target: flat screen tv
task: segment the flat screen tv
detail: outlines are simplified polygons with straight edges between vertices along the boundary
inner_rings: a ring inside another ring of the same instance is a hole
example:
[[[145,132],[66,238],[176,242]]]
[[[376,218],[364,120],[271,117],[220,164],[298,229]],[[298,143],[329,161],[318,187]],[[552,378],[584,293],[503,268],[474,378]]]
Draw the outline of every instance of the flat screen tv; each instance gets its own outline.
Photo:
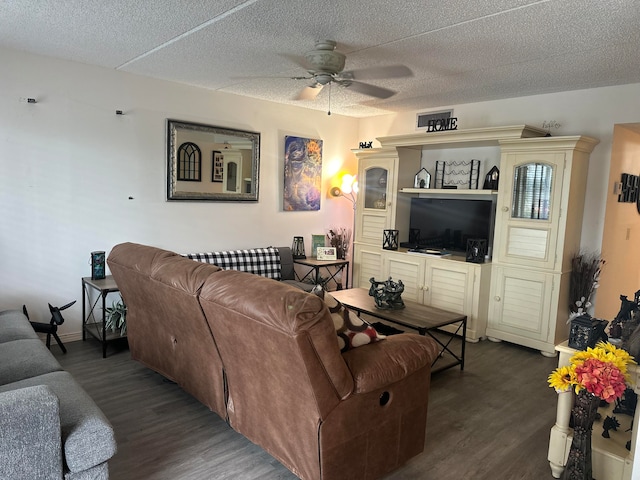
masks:
[[[495,203],[490,199],[430,198],[412,198],[410,212],[410,227],[409,242],[403,243],[403,247],[426,249],[436,249],[454,252],[466,252],[467,239],[485,239],[489,248],[491,247],[495,213]]]

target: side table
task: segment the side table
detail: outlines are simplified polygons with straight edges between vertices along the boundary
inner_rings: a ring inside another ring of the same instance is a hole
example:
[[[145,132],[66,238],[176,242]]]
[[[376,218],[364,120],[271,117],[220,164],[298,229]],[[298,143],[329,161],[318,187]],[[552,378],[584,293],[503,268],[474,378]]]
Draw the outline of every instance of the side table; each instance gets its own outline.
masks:
[[[116,332],[107,332],[105,319],[106,315],[106,302],[108,294],[119,292],[116,282],[110,274],[103,279],[95,280],[90,277],[82,277],[83,315],[83,341],[86,340],[86,334],[88,333],[102,343],[103,358],[106,358],[107,345],[109,341],[125,337]],[[95,311],[96,307],[101,300],[102,314],[97,316]],[[87,312],[87,306],[91,307]]]
[[[294,259],[294,264],[301,265],[312,268],[301,277],[295,272],[296,278],[302,282],[309,278],[313,279],[313,280],[316,285],[322,283],[323,287],[332,280],[337,284],[337,290],[348,287],[349,267],[349,261],[340,259],[338,260],[319,260],[316,258],[308,258],[304,259]],[[329,276],[324,282],[320,282],[321,276],[319,271],[323,268]],[[344,281],[338,281],[338,275],[343,273],[343,269],[345,272]]]
[[[637,411],[634,419],[622,414],[615,417],[623,424],[618,430],[610,432],[611,438],[606,439],[601,436],[602,428],[602,419],[595,422],[592,437],[592,456],[593,476],[594,480],[630,480],[633,466],[635,446],[638,432],[638,416]],[[555,425],[551,428],[548,456],[553,478],[560,478],[564,469],[573,437],[573,431],[570,425],[571,410],[574,402],[574,394],[572,390],[558,393],[558,399]],[[577,350],[568,347],[568,340],[554,347],[558,354],[558,366],[564,366],[569,365],[570,359]],[[636,393],[640,393],[640,366],[630,365],[628,369],[632,385]],[[629,439],[631,443],[630,451],[626,449],[626,443]],[[602,418],[612,413],[607,411]]]

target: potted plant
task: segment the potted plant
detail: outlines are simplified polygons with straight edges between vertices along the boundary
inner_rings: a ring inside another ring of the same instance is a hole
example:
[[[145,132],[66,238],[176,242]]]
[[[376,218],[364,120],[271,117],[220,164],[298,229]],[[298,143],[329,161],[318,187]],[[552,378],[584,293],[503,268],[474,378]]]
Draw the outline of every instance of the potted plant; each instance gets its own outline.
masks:
[[[105,329],[109,331],[116,332],[119,328],[121,337],[126,335],[126,313],[127,309],[125,304],[120,300],[112,303],[112,306],[105,309]]]

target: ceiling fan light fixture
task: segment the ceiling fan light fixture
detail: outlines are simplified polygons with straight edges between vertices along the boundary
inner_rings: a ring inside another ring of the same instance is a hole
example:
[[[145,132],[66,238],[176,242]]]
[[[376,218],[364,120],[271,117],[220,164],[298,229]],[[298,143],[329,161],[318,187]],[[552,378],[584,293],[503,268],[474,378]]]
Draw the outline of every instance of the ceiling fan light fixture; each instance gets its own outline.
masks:
[[[321,71],[331,73],[339,73],[344,69],[345,63],[345,55],[334,50],[336,46],[336,42],[329,40],[324,40],[317,43],[314,50],[304,54],[304,58],[313,69],[317,71]]]
[[[328,73],[321,72],[314,75],[314,79],[316,83],[321,85],[325,85],[331,82],[333,79],[332,75]]]

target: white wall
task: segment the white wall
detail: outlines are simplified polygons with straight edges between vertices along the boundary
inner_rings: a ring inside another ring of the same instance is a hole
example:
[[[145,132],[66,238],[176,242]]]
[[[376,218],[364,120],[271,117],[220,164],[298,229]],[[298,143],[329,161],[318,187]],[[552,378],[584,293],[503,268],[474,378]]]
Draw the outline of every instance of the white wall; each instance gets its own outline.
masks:
[[[336,167],[356,172],[356,161],[350,150],[357,147],[358,120],[164,82],[105,69],[0,49],[0,176],[2,183],[0,190],[0,310],[27,305],[32,320],[49,322],[47,302],[60,306],[75,299],[77,304],[66,312],[61,334],[77,337],[81,329],[81,277],[90,275],[90,251],[101,250],[108,252],[117,243],[129,240],[182,252],[292,244],[293,235],[303,235],[309,250],[312,233],[323,233],[329,226],[352,226],[352,204],[341,198],[322,197],[320,212],[282,212],[283,154],[285,134],[323,139],[323,193],[329,190]],[[166,202],[166,118],[177,119],[261,132],[260,196],[259,203]],[[37,98],[37,105],[19,101],[28,97]],[[115,109],[123,110],[126,115],[116,116]]]
[[[145,243],[181,252],[291,244],[293,235],[303,235],[308,249],[311,235],[332,226],[351,226],[351,203],[324,195],[320,212],[282,212],[283,147],[285,134],[324,139],[323,191],[327,193],[336,167],[356,172],[356,161],[350,150],[363,141],[382,136],[415,132],[415,114],[426,109],[358,120],[139,77],[120,72],[0,49],[0,176],[2,183],[0,190],[0,310],[27,305],[33,320],[48,321],[47,301],[60,306],[76,298],[77,304],[68,311],[62,334],[77,336],[81,328],[81,277],[90,275],[89,254],[95,250],[109,251],[113,245],[125,241]],[[553,135],[583,134],[601,140],[591,157],[582,246],[599,250],[602,236],[613,125],[640,121],[636,100],[640,95],[640,84],[452,106],[460,129],[518,124],[538,126],[553,121],[561,126],[550,130]],[[165,201],[166,118],[178,119],[262,132],[259,203],[178,203]],[[39,102],[34,105],[19,100],[34,96]],[[125,111],[125,116],[115,116],[116,108]]]
[[[591,155],[582,236],[582,247],[588,250],[599,250],[604,226],[604,216],[614,124],[640,122],[640,113],[637,100],[640,96],[640,84],[523,97],[496,101],[441,107],[434,111],[453,108],[453,115],[458,118],[458,129],[525,124],[542,128],[544,123],[560,124],[559,128],[550,128],[552,136],[569,135],[584,135],[596,138],[600,141]],[[371,117],[360,121],[359,141],[372,140],[382,136],[415,133],[416,113],[428,110],[418,110],[393,116]]]

